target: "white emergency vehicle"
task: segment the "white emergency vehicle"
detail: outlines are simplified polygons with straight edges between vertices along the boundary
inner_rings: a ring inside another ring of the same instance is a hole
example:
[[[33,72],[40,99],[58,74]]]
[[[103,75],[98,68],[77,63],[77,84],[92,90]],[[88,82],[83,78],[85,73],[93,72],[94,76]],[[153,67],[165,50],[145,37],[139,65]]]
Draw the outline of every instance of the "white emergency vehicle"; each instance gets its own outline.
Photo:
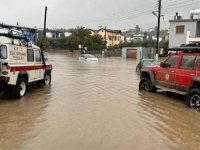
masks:
[[[16,36],[12,34],[0,34],[0,91],[2,91],[8,88],[12,89],[12,96],[13,94],[17,98],[23,97],[26,93],[27,89],[27,85],[34,83],[35,84],[42,84],[46,85],[51,83],[51,75],[52,65],[48,64],[46,64],[46,61],[43,53],[39,47],[35,45],[25,42],[20,36]]]

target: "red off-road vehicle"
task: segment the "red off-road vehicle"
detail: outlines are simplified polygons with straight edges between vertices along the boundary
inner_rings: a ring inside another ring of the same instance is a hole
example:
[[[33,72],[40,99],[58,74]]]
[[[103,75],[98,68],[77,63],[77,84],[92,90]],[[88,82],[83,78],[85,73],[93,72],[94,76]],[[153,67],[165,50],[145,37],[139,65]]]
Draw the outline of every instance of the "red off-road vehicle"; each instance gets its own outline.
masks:
[[[187,97],[186,102],[189,107],[197,109],[200,109],[200,43],[192,43],[194,44],[190,44],[183,46],[170,49],[170,51],[174,51],[174,53],[169,54],[168,58],[163,62],[161,62],[160,66],[155,66],[157,67],[152,66],[143,68],[141,72],[141,80],[139,84],[139,90],[142,90],[152,92],[156,92],[158,88],[159,89],[162,89],[168,91],[177,93],[187,95]]]

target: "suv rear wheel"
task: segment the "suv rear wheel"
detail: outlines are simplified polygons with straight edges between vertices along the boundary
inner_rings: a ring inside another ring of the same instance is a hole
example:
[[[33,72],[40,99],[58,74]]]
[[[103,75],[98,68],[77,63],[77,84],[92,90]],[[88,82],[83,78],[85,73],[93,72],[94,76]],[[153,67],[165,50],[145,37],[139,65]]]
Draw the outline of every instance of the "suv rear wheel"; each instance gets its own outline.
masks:
[[[141,79],[141,80],[139,84],[139,90],[142,91],[155,92],[156,92],[156,87],[153,86],[150,80],[151,79],[145,78]]]
[[[200,89],[196,88],[191,90],[190,91],[187,97],[186,102],[188,107],[200,110]]]
[[[16,88],[15,86],[16,94],[16,98],[18,98],[22,97],[26,94],[27,88],[27,83],[26,79],[22,78],[20,78],[17,83]]]

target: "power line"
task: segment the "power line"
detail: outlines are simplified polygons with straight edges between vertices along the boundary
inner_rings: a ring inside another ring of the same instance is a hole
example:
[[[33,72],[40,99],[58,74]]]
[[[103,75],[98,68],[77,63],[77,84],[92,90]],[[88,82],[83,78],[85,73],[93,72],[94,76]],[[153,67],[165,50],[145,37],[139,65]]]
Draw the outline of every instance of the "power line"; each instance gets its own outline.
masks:
[[[89,19],[85,18],[81,20],[80,21],[83,25],[85,21],[86,22],[88,23],[93,22],[98,23],[98,22],[103,24],[107,23],[112,24],[118,22],[130,21],[136,18],[143,16],[152,15],[151,13],[153,9],[153,7],[145,8],[147,9],[142,8],[142,9],[140,8],[145,6],[147,5],[141,5],[141,7],[138,7],[136,9],[132,10],[123,10],[118,13],[114,13],[110,15],[102,16],[96,19]],[[166,2],[164,6],[162,7],[164,10],[164,12],[171,12],[174,8],[181,7],[183,8],[188,7],[192,5],[200,3],[199,1],[192,0],[194,1],[192,2],[188,2],[188,0],[176,1],[178,0],[167,0],[163,2]],[[146,4],[149,5],[149,4],[150,3]]]

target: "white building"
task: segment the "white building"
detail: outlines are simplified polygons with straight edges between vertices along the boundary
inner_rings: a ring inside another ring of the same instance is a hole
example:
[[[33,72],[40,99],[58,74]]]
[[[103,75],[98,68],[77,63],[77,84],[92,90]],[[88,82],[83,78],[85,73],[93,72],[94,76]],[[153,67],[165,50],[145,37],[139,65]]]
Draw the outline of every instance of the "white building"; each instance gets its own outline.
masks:
[[[169,47],[171,48],[176,46],[180,46],[182,44],[188,44],[192,42],[200,42],[200,17],[197,17],[200,16],[200,10],[199,13],[197,16],[197,12],[199,11],[195,11],[195,15],[191,10],[190,19],[182,19],[182,17],[177,15],[175,16],[174,20],[170,20],[169,23],[170,21],[169,41]]]
[[[144,35],[139,35],[141,34],[137,35],[133,35],[130,37],[126,37],[126,41],[128,42],[137,41],[141,41],[139,40],[143,41],[144,39]]]
[[[46,37],[49,38],[58,39],[63,37],[67,37],[71,35],[72,34],[67,31],[68,30],[62,29],[47,29],[46,32]],[[43,36],[43,29],[38,29],[37,33],[38,37]]]

